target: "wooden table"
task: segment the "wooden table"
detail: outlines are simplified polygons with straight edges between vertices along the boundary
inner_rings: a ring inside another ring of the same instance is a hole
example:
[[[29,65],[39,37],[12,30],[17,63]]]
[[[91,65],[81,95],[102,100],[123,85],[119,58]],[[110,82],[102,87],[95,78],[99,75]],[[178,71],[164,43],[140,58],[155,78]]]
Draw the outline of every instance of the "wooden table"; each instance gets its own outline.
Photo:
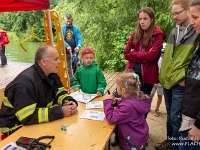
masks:
[[[51,144],[52,147],[51,150],[104,150],[115,127],[115,125],[109,125],[105,118],[104,121],[98,121],[85,119],[81,119],[79,118],[86,108],[84,103],[79,103],[78,109],[77,113],[69,117],[65,117],[62,119],[57,120],[52,122],[39,124],[34,125],[24,126],[20,129],[2,141],[0,143],[0,148],[2,148],[6,145],[11,142],[16,142],[17,139],[21,136],[23,136],[33,138],[37,138],[41,136],[49,135],[53,135],[56,137],[55,138]],[[61,124],[66,124],[67,126],[67,131],[62,131],[61,128]],[[96,98],[92,101],[99,101],[104,99],[104,97],[98,97],[100,98]],[[103,111],[103,109],[94,109],[92,110]]]

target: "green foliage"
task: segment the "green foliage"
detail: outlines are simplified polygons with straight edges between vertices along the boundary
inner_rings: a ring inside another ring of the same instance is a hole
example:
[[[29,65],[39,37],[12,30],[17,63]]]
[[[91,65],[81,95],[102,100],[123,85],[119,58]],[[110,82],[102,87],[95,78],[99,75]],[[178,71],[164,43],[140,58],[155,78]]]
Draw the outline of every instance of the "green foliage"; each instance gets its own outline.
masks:
[[[137,25],[138,21],[138,12],[141,8],[149,6],[153,8],[156,13],[157,23],[166,33],[168,35],[174,24],[172,19],[169,14],[170,12],[169,1],[159,0],[145,1],[147,0],[117,0],[105,0],[101,1],[93,0],[86,0],[84,1],[80,0],[76,0],[75,15],[76,15],[75,19],[77,20],[76,25],[80,28],[82,33],[84,46],[89,46],[93,47],[96,51],[96,59],[101,69],[105,70],[120,71],[124,70],[127,62],[124,58],[123,51],[129,37],[134,30]]]
[[[123,51],[129,37],[136,27],[138,23],[138,11],[142,8],[147,6],[151,7],[155,10],[156,16],[156,22],[159,27],[164,30],[167,36],[168,36],[175,24],[170,14],[171,10],[170,5],[170,1],[162,0],[152,0],[150,1],[142,0],[87,0],[50,0],[50,5],[51,9],[56,9],[59,13],[61,24],[64,24],[63,16],[67,13],[72,14],[74,22],[73,23],[79,27],[81,31],[83,40],[83,47],[89,46],[94,48],[96,55],[96,60],[102,70],[123,71],[127,62],[124,58]],[[27,11],[29,12],[3,13],[0,16],[0,29],[16,32],[16,35],[20,37],[21,40],[31,35],[31,27],[33,25],[35,30],[34,31],[35,35],[44,40],[45,40],[44,27],[43,15],[44,11]],[[13,34],[10,38],[16,38]],[[52,24],[52,28],[54,28],[54,24]],[[33,23],[30,26],[29,22]]]
[[[129,27],[129,26],[125,26],[124,25],[123,30],[119,29],[111,33],[111,39],[113,40],[112,45],[113,45],[113,49],[110,52],[110,59],[106,59],[105,57],[105,65],[109,67],[105,68],[107,70],[112,71],[116,71],[117,68],[117,71],[124,71],[125,66],[127,62],[124,58],[124,54],[123,51],[125,46],[127,42],[129,37],[130,37],[130,33],[132,33],[132,28]]]
[[[13,40],[19,40],[19,38],[16,34],[16,32],[9,32],[8,30],[7,34],[10,41]]]

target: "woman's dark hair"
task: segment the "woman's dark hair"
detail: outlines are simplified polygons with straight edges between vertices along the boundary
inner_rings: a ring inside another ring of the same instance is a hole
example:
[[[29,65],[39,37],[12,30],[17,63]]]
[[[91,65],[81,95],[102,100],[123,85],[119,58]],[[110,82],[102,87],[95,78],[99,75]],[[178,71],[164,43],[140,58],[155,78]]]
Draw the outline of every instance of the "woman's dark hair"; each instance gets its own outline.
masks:
[[[154,30],[156,25],[155,20],[155,14],[154,10],[150,7],[146,7],[146,8],[141,9],[138,14],[138,18],[139,18],[139,14],[142,12],[148,14],[148,15],[152,21],[152,22],[148,28],[148,29],[144,31],[141,27],[140,24],[139,20],[138,23],[138,24],[133,42],[135,44],[139,41],[141,41],[141,44],[143,48],[147,47],[150,41],[152,44],[152,34]]]

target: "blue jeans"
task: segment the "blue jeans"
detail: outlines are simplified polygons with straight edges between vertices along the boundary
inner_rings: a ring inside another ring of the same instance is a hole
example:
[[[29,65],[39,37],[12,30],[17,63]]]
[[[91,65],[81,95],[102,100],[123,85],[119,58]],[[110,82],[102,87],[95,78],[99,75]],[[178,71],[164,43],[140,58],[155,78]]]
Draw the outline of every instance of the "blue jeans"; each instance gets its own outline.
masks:
[[[142,74],[143,73],[140,73],[136,72],[136,73],[139,77],[139,78],[141,85],[140,90],[144,93],[150,95],[153,87],[154,85],[155,84],[143,83]]]
[[[188,134],[189,130],[185,130],[187,131],[182,131],[180,132],[181,136],[180,139],[180,143],[179,150],[200,150],[200,142],[193,142],[188,138]]]
[[[181,106],[182,100],[184,95],[185,87],[181,86],[178,84],[177,84],[169,90],[165,89],[164,90],[164,95],[166,108],[167,114],[167,138],[171,143],[170,150],[179,150],[179,144],[172,144],[174,143],[178,143],[181,141],[179,140],[180,136],[179,130],[180,128],[182,119],[181,112]]]

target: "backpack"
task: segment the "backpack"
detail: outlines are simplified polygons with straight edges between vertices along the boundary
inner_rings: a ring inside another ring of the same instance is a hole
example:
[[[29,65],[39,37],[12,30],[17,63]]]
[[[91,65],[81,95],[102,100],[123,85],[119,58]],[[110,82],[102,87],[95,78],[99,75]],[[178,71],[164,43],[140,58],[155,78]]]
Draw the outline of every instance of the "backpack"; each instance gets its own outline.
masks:
[[[0,32],[2,40],[2,44],[5,45],[9,43],[10,42],[7,35],[6,31],[2,30],[0,30]]]

